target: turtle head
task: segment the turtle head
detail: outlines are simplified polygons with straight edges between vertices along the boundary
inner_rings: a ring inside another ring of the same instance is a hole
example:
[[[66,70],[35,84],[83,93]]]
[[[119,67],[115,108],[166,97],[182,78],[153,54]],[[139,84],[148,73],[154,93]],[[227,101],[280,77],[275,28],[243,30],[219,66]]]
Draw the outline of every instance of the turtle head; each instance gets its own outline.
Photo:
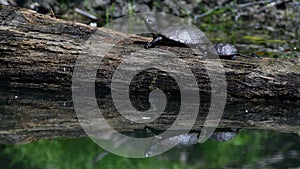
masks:
[[[158,26],[154,18],[150,18],[146,17],[144,21],[145,24],[149,32],[156,35],[159,33]]]

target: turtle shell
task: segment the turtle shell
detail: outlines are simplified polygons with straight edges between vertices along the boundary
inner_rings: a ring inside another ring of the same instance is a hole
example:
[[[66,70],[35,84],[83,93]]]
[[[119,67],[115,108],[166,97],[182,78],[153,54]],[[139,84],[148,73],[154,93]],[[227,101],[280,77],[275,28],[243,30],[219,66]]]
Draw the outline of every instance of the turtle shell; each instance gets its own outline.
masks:
[[[236,47],[230,44],[226,43],[217,43],[219,44],[215,44],[214,47],[218,55],[223,56],[228,56],[239,55],[238,51]]]
[[[189,45],[197,45],[203,43],[205,43],[204,39],[206,39],[206,38],[205,34],[198,29],[193,26],[173,26],[166,29],[161,32],[161,35],[165,36],[165,37],[174,41]]]

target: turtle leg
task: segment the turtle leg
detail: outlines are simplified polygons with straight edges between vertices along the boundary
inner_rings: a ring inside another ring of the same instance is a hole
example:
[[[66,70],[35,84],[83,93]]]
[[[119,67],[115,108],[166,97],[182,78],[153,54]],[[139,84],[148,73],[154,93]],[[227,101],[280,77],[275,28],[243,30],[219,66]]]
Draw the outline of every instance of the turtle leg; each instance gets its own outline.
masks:
[[[251,56],[251,57],[256,58],[260,58],[260,56],[258,56],[258,55],[253,53]]]
[[[146,49],[156,46],[158,43],[159,42],[163,39],[161,36],[156,36],[158,37],[154,37],[152,41],[145,44],[144,48]]]

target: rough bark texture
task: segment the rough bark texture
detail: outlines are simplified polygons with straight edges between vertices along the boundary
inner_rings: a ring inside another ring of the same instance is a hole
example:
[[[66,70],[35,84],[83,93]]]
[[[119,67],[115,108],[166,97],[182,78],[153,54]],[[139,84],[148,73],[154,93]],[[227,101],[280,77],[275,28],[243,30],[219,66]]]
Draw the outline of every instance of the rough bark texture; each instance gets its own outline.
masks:
[[[85,55],[84,44],[93,34],[97,34],[99,44],[118,44],[107,54],[103,63],[99,64],[99,69],[95,85],[100,88],[101,103],[107,108],[110,104],[109,97],[101,97],[108,94],[102,91],[109,91],[112,76],[116,67],[122,62],[122,58],[140,50],[149,38],[124,34],[103,28],[92,28],[82,24],[65,21],[38,14],[25,9],[5,6],[0,6],[0,81],[2,86],[0,100],[1,104],[0,143],[16,143],[32,141],[43,138],[63,136],[75,137],[84,135],[76,117],[72,104],[72,95],[71,90],[73,69],[79,55]],[[296,133],[300,131],[299,103],[300,93],[300,72],[299,59],[242,59],[236,60],[222,60],[225,70],[227,86],[227,101],[223,118],[220,127],[237,127],[267,129]],[[200,60],[193,56],[193,51],[188,48],[164,45],[143,52],[150,60],[156,55],[163,55],[165,51],[170,51],[176,54],[189,65],[197,80],[199,89],[204,101],[201,105],[204,112],[209,107],[210,91],[210,82],[204,64],[209,62],[213,72],[217,73],[221,71],[218,67],[214,67],[214,60]],[[132,131],[136,129],[143,129],[144,125],[137,124],[131,125],[123,118],[108,110],[106,119],[119,131]],[[147,88],[143,87],[149,85],[158,72],[157,70],[148,70],[148,76],[138,76],[131,87],[133,91],[143,93],[149,92]],[[173,121],[177,114],[164,114],[160,119],[149,125],[154,128],[162,130]],[[163,83],[169,93],[177,90],[176,85],[162,73],[155,85],[159,86]],[[199,117],[194,129],[199,130],[205,117]],[[123,71],[134,71],[134,67]],[[126,39],[120,42],[121,37]]]

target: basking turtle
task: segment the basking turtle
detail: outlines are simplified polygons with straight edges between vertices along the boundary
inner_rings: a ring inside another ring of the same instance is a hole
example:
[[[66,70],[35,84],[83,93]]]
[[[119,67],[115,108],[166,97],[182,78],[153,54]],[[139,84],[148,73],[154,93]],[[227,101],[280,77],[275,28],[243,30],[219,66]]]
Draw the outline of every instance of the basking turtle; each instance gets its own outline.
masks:
[[[220,58],[225,59],[229,59],[236,60],[238,56],[246,57],[248,57],[239,53],[236,47],[228,43],[218,43],[213,45],[217,53],[220,57]]]
[[[175,43],[180,44],[184,44],[190,47],[199,49],[204,50],[206,50],[206,47],[209,43],[209,41],[205,35],[205,34],[195,27],[193,26],[183,26],[185,25],[172,26],[164,30],[160,31],[157,24],[153,18],[145,18],[144,22],[147,28],[153,36],[153,40],[150,42],[146,43],[144,47],[147,49],[155,46],[160,42],[168,43],[170,44]]]

